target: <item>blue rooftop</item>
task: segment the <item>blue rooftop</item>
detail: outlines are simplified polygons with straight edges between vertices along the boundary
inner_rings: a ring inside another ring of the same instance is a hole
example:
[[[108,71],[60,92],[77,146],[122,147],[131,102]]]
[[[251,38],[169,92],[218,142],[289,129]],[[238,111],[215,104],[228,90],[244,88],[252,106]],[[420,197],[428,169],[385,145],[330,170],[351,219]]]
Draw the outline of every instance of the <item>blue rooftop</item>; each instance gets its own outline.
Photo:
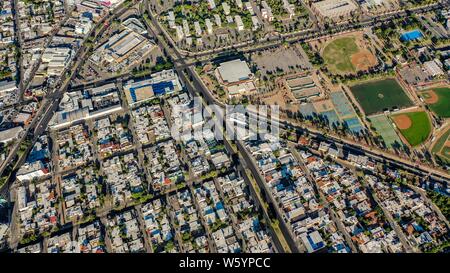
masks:
[[[222,203],[223,202],[218,202],[216,205],[216,209],[219,210],[224,209],[224,207]]]
[[[403,33],[400,37],[400,40],[404,42],[405,41],[417,40],[423,37],[423,35],[421,31],[417,29],[415,29],[415,30]]]
[[[311,246],[313,250],[317,250],[325,246],[323,241],[321,241],[316,244],[312,239],[309,234],[307,237],[307,239]]]
[[[170,91],[174,91],[174,86],[171,80],[167,82],[161,82],[153,84],[147,84],[135,87],[132,87],[128,90],[130,90],[130,95],[133,101],[133,102],[137,102],[136,90],[147,87],[151,86],[153,91],[154,95],[159,96],[163,95],[167,92]]]

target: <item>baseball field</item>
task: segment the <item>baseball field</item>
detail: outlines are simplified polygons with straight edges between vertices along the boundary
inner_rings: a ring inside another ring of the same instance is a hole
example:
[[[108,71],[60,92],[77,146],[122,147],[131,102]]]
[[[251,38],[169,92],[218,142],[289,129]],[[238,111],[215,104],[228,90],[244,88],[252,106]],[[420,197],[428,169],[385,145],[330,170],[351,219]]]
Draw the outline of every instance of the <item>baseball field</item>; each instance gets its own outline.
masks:
[[[322,55],[327,67],[335,74],[349,74],[369,69],[377,64],[377,58],[368,50],[366,45],[362,45],[362,40],[355,35],[351,36],[338,38],[330,42],[324,49]]]
[[[391,116],[397,127],[401,133],[411,146],[417,146],[421,144],[427,140],[431,133],[431,123],[428,116],[426,112],[422,111],[415,112],[409,112],[405,113],[397,114]]]
[[[450,88],[446,87],[440,88],[435,88],[424,91],[419,93],[422,97],[427,105],[429,105],[430,109],[437,115],[442,118],[450,118]]]

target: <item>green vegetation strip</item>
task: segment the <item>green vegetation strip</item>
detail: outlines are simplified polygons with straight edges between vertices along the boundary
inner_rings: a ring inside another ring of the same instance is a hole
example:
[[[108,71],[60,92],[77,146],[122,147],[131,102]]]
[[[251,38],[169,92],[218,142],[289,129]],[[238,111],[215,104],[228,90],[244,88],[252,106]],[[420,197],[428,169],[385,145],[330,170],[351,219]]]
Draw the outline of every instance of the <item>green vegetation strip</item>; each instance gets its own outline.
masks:
[[[288,253],[292,252],[286,240],[283,235],[279,225],[280,224],[277,220],[273,221],[272,222],[272,218],[270,223],[280,242],[284,250],[284,252]],[[256,192],[257,197],[260,203],[265,211],[266,215],[268,215],[267,211],[269,206],[268,205],[262,198],[260,189],[255,180],[253,176],[249,170],[245,170],[246,173]]]
[[[450,197],[447,196],[443,194],[433,191],[427,191],[427,192],[428,197],[433,201],[431,202],[435,203],[447,220],[450,221]]]

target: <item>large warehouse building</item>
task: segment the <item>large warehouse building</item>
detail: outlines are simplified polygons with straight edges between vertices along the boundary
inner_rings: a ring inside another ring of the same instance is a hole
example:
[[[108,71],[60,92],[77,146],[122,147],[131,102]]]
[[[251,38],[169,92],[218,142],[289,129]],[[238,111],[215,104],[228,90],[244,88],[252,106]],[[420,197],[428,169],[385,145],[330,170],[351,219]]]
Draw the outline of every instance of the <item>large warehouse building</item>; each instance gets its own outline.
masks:
[[[328,18],[334,21],[338,21],[346,18],[350,16],[352,12],[357,11],[357,5],[351,0],[326,0],[313,3],[311,7],[320,17],[324,18]]]

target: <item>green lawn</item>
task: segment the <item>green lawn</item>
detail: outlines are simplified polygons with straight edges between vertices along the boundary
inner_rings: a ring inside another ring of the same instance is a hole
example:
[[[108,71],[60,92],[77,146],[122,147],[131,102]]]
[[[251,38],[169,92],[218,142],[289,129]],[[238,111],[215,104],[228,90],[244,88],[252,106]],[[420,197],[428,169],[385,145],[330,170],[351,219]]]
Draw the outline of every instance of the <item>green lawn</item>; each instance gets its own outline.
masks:
[[[392,147],[395,144],[402,144],[402,142],[398,136],[392,125],[392,122],[384,115],[385,114],[381,115],[370,117],[370,122],[371,120],[372,125],[381,136],[385,143],[388,147]]]
[[[439,102],[429,105],[430,109],[438,115],[439,117],[446,118],[450,117],[450,88],[432,88],[439,98]]]
[[[350,88],[353,94],[363,109],[366,115],[382,112],[386,110],[391,110],[396,107],[401,108],[412,106],[412,102],[411,101],[402,88],[395,79],[385,79],[381,80],[377,80],[365,82],[351,86]]]
[[[446,142],[450,135],[450,129],[448,129],[437,141],[433,147],[433,148],[431,151],[435,156],[440,158],[441,160],[445,162],[450,163],[450,154],[449,156],[448,151],[447,149],[447,154],[445,154],[445,150],[443,148]]]
[[[351,56],[359,51],[358,47],[356,44],[354,37],[344,37],[335,40],[331,42],[324,48],[323,53],[323,58],[327,66],[334,72],[340,74],[345,74],[355,72],[355,68],[351,61]]]
[[[447,160],[450,160],[450,147],[446,146],[447,147],[444,147],[441,153],[443,157]]]
[[[425,112],[421,111],[422,112],[416,112],[404,113],[411,119],[412,123],[410,128],[403,130],[399,130],[409,143],[413,147],[418,145],[426,141],[429,136],[431,132],[431,124],[429,118]],[[403,115],[402,113],[398,115]]]
[[[440,152],[445,143],[450,135],[450,129],[448,129],[437,141],[433,147],[432,152],[432,153],[436,153]]]

